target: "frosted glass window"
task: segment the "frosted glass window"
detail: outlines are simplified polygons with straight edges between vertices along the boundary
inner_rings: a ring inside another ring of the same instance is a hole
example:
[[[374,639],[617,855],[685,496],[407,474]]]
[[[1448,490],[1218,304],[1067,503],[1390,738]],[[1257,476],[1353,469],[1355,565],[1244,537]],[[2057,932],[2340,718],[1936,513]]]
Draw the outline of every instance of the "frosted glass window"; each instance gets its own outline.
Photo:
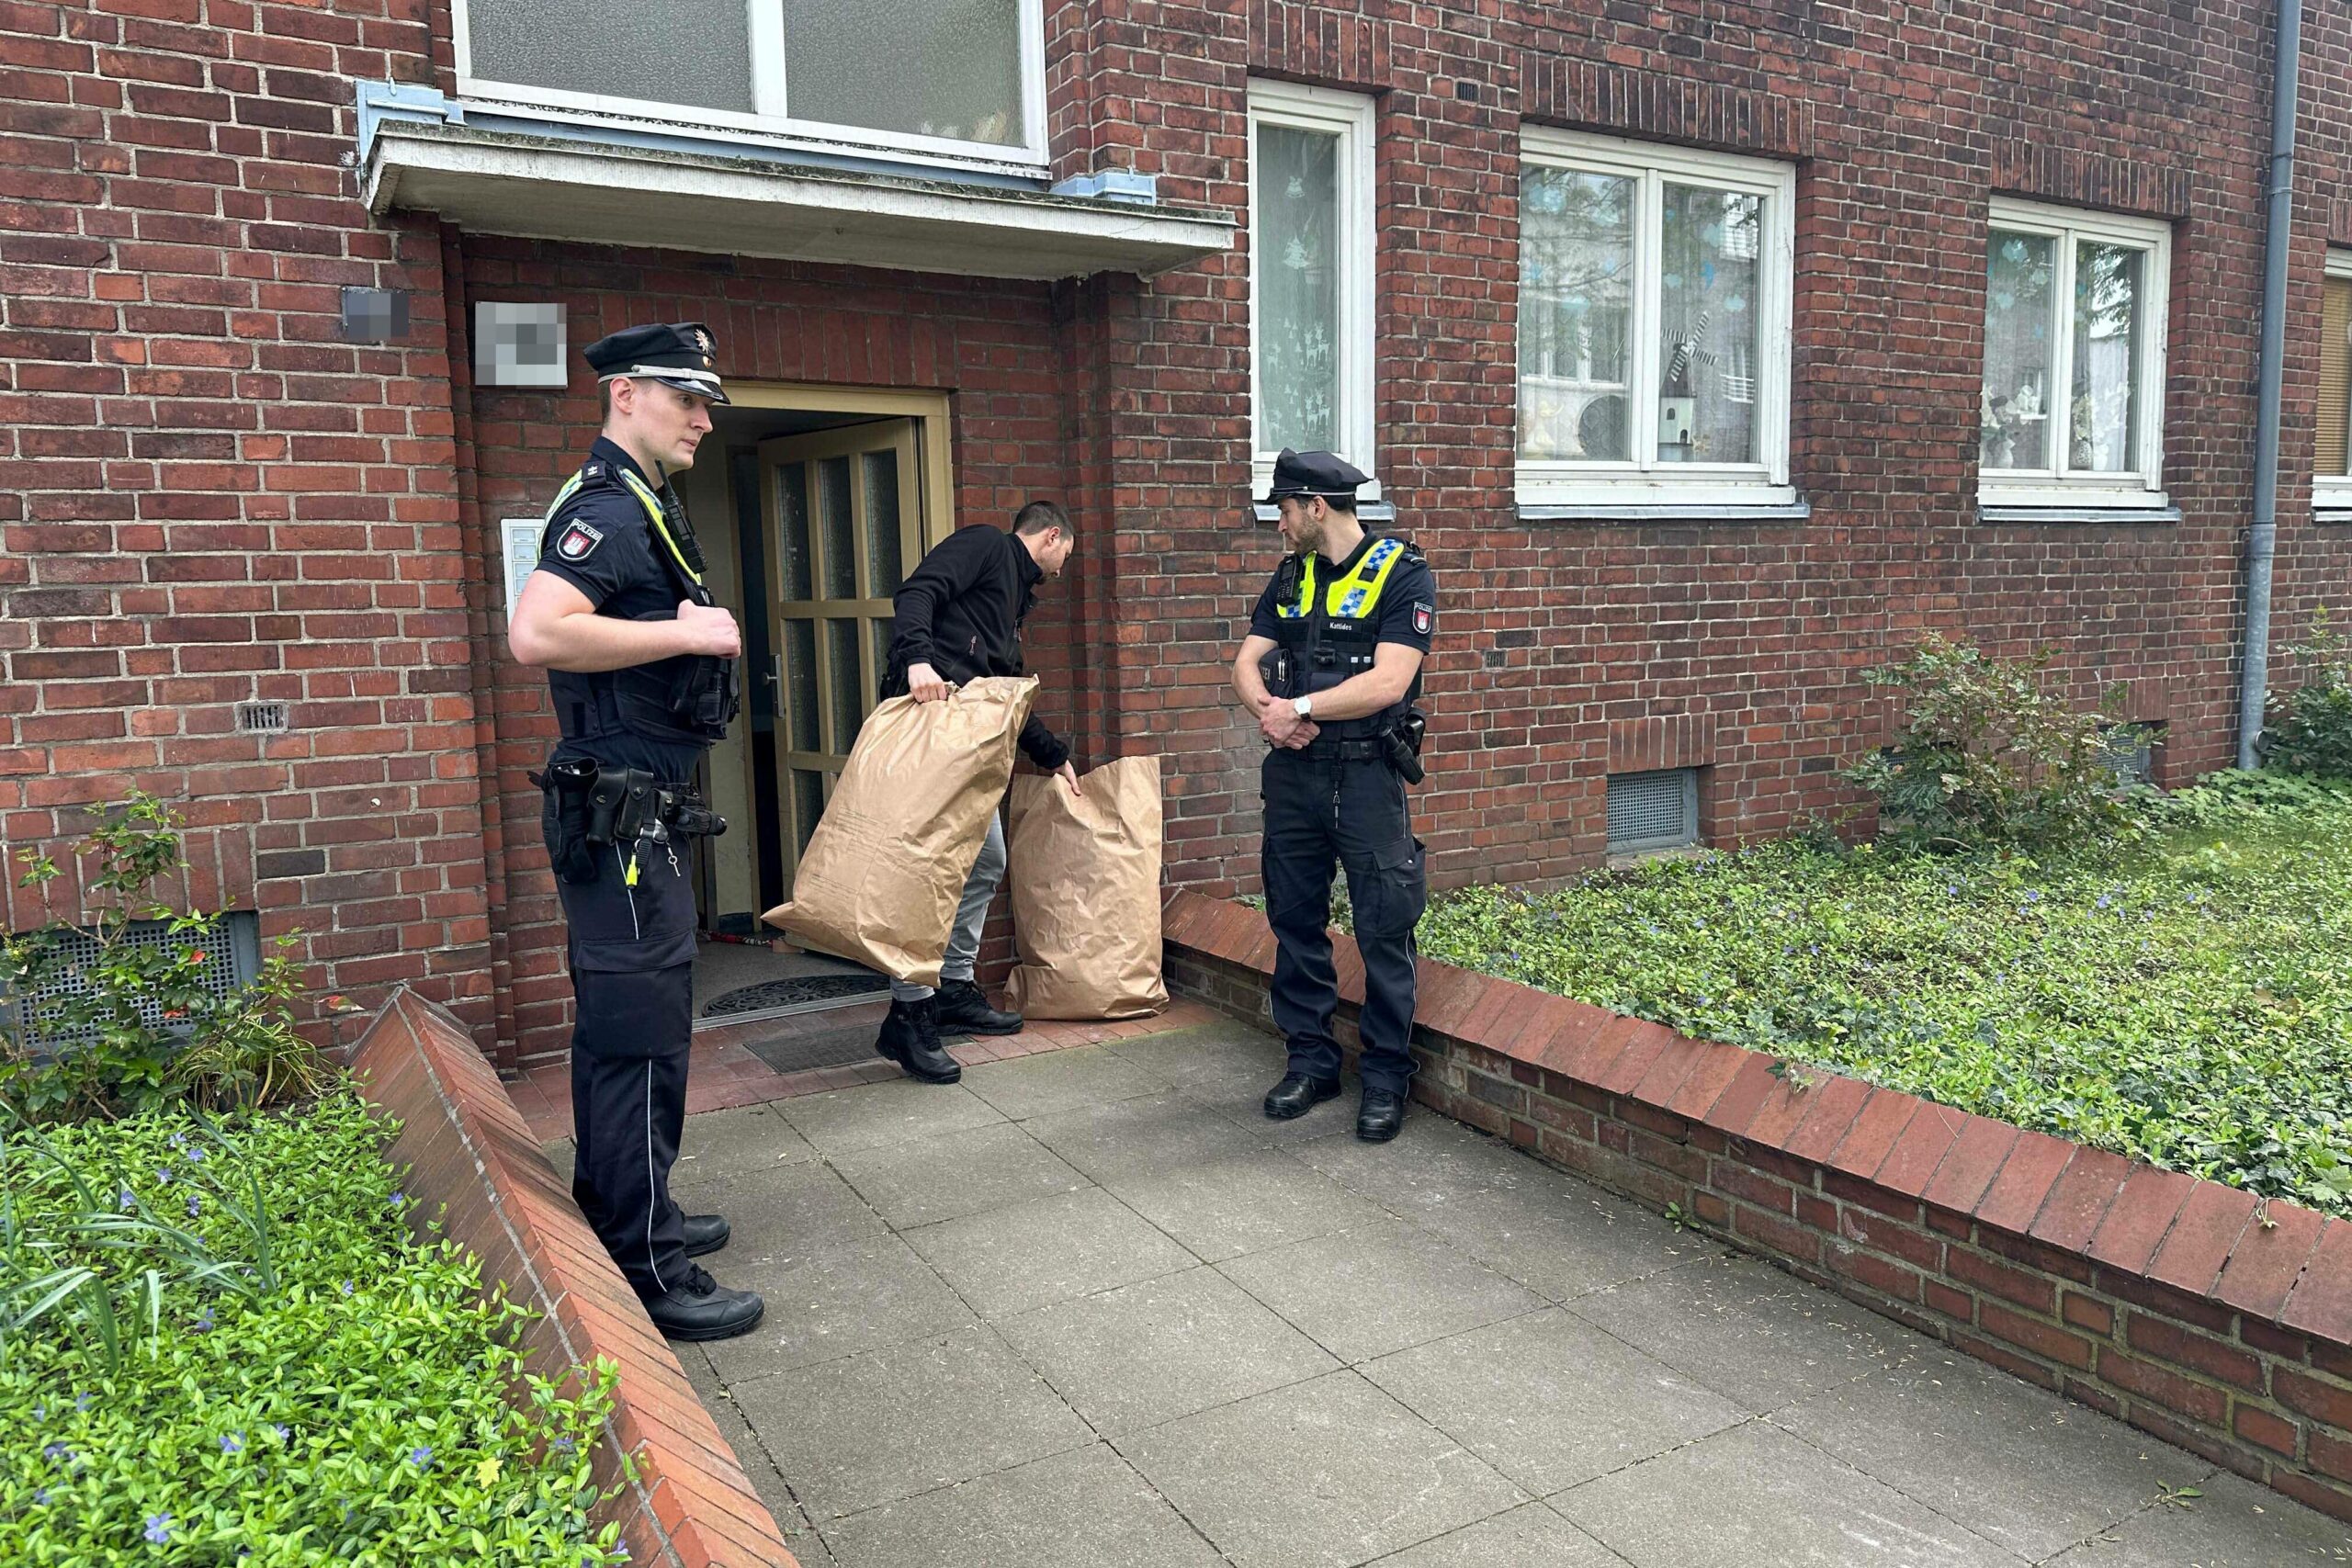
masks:
[[[822,750],[820,702],[820,671],[815,622],[797,617],[784,622],[786,637],[786,672],[788,691],[790,745],[794,750],[815,753]]]
[[[1254,244],[1261,247],[1257,267],[1261,444],[1266,449],[1337,450],[1340,336],[1340,232],[1339,188],[1340,136],[1268,123],[1258,129]]]
[[[863,454],[868,552],[868,597],[879,599],[893,596],[903,581],[901,525],[898,455],[894,449]]]
[[[825,624],[831,693],[832,753],[839,755],[848,754],[863,719],[865,684],[860,661],[860,622],[854,619],[829,619]]]
[[[850,459],[847,456],[820,459],[816,465],[816,511],[822,549],[820,573],[825,597],[832,599],[857,599],[857,552],[854,535]]]
[[[1022,21],[1017,0],[784,0],[788,111],[797,118],[876,130],[1012,146],[1028,141],[1023,108]]]
[[[813,598],[813,557],[807,502],[808,469],[805,462],[779,466],[776,477],[782,545],[779,568],[782,594],[786,602],[806,602]]]
[[[1742,367],[1753,361],[1763,201],[1755,196],[1666,183],[1663,186],[1660,250],[1660,417],[1657,449],[1659,462],[1749,463],[1756,449],[1754,401],[1729,395]]]
[[[2049,467],[2050,389],[2054,346],[2051,331],[2055,243],[2050,236],[1994,231],[1988,252],[1984,374],[1981,400],[1980,459],[1984,468],[2039,469]]]
[[[1632,312],[1637,182],[1630,178],[1530,164],[1521,175],[1521,455],[1533,458],[1624,461],[1631,457]]]
[[[466,7],[470,75],[481,81],[743,113],[753,109],[749,8],[744,3],[676,0],[470,0]]]

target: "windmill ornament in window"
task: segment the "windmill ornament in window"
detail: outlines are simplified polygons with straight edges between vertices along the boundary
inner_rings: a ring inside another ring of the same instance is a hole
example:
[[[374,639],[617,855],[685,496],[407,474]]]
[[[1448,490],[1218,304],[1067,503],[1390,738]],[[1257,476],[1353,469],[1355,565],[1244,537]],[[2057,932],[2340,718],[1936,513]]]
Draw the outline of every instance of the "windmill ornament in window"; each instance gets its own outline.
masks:
[[[1703,345],[1713,312],[1702,310],[1690,331],[1673,344],[1661,378],[1658,425],[1658,444],[1662,457],[1668,446],[1680,447],[1686,460],[1704,460],[1709,445],[1708,436],[1697,428],[1696,397],[1693,383],[1693,367],[1715,370],[1720,363],[1715,354]]]

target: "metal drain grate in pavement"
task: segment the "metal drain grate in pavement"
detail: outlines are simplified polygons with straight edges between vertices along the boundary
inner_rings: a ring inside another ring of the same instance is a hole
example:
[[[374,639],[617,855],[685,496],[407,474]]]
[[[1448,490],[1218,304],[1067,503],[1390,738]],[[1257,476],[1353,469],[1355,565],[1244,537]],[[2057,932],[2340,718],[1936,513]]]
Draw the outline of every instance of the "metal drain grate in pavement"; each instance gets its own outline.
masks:
[[[875,1051],[876,1025],[871,1024],[831,1029],[750,1043],[745,1047],[777,1074],[791,1074],[829,1066],[845,1066],[878,1058]]]

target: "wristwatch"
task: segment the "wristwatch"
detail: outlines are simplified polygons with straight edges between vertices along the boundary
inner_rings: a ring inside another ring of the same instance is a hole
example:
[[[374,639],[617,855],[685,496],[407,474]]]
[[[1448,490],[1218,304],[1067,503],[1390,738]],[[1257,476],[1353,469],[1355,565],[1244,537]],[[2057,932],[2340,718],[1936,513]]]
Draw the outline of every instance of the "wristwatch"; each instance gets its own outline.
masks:
[[[1312,710],[1312,702],[1311,695],[1300,695],[1294,699],[1292,705],[1295,714],[1300,718],[1304,719],[1311,717]]]

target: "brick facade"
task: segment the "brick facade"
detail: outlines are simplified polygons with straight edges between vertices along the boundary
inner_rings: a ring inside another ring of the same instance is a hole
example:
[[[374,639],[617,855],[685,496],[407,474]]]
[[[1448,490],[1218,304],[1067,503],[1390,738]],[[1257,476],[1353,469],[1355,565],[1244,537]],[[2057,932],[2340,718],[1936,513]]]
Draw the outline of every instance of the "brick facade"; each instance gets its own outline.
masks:
[[[2165,722],[2163,776],[2184,779],[2233,755],[2241,534],[2249,505],[2269,36],[2262,13],[2120,1],[2066,16],[1988,4],[1864,10],[1698,1],[1661,8],[1171,2],[1047,6],[1048,128],[1056,176],[1115,166],[1158,175],[1161,200],[1246,213],[1246,85],[1254,75],[1375,95],[1377,164],[1376,466],[1447,595],[1428,685],[1434,757],[1417,812],[1440,881],[1563,877],[1600,859],[1605,774],[1650,757],[1705,767],[1705,827],[1719,842],[1770,834],[1852,803],[1833,772],[1885,723],[1857,675],[1929,626],[1967,632],[2005,652],[2048,641],[2082,694],[2126,682],[2132,716]],[[959,514],[984,521],[1038,491],[1064,496],[1087,529],[1074,575],[1048,592],[1031,650],[1086,760],[1149,748],[1166,757],[1170,879],[1220,894],[1255,886],[1255,746],[1221,670],[1278,546],[1239,524],[1249,461],[1247,248],[1161,276],[1030,284],[504,239],[366,213],[350,166],[358,80],[457,85],[443,0],[96,0],[74,6],[7,0],[0,81],[0,833],[13,849],[73,832],[83,807],[135,782],[186,800],[199,900],[257,903],[271,933],[299,928],[315,982],[373,1001],[397,979],[447,1006],[506,1062],[561,1047],[568,994],[527,768],[551,733],[538,683],[504,655],[496,519],[543,506],[593,420],[584,372],[560,395],[473,387],[464,333],[470,301],[526,292],[568,303],[574,346],[625,319],[709,320],[738,378],[950,390]],[[1813,509],[1804,522],[1529,523],[1512,506],[1520,127],[1560,126],[1788,160],[1798,165],[1792,478]],[[2182,521],[2129,525],[1980,524],[1973,500],[1987,202],[2003,193],[2167,220],[2173,228],[2165,478]],[[2276,629],[2286,643],[2346,578],[2352,536],[2312,524],[2309,502],[2321,253],[2352,233],[2352,20],[2327,6],[2307,11]],[[342,342],[336,289],[350,283],[407,289],[412,329],[392,345]],[[234,702],[292,702],[292,735],[237,734]]]

